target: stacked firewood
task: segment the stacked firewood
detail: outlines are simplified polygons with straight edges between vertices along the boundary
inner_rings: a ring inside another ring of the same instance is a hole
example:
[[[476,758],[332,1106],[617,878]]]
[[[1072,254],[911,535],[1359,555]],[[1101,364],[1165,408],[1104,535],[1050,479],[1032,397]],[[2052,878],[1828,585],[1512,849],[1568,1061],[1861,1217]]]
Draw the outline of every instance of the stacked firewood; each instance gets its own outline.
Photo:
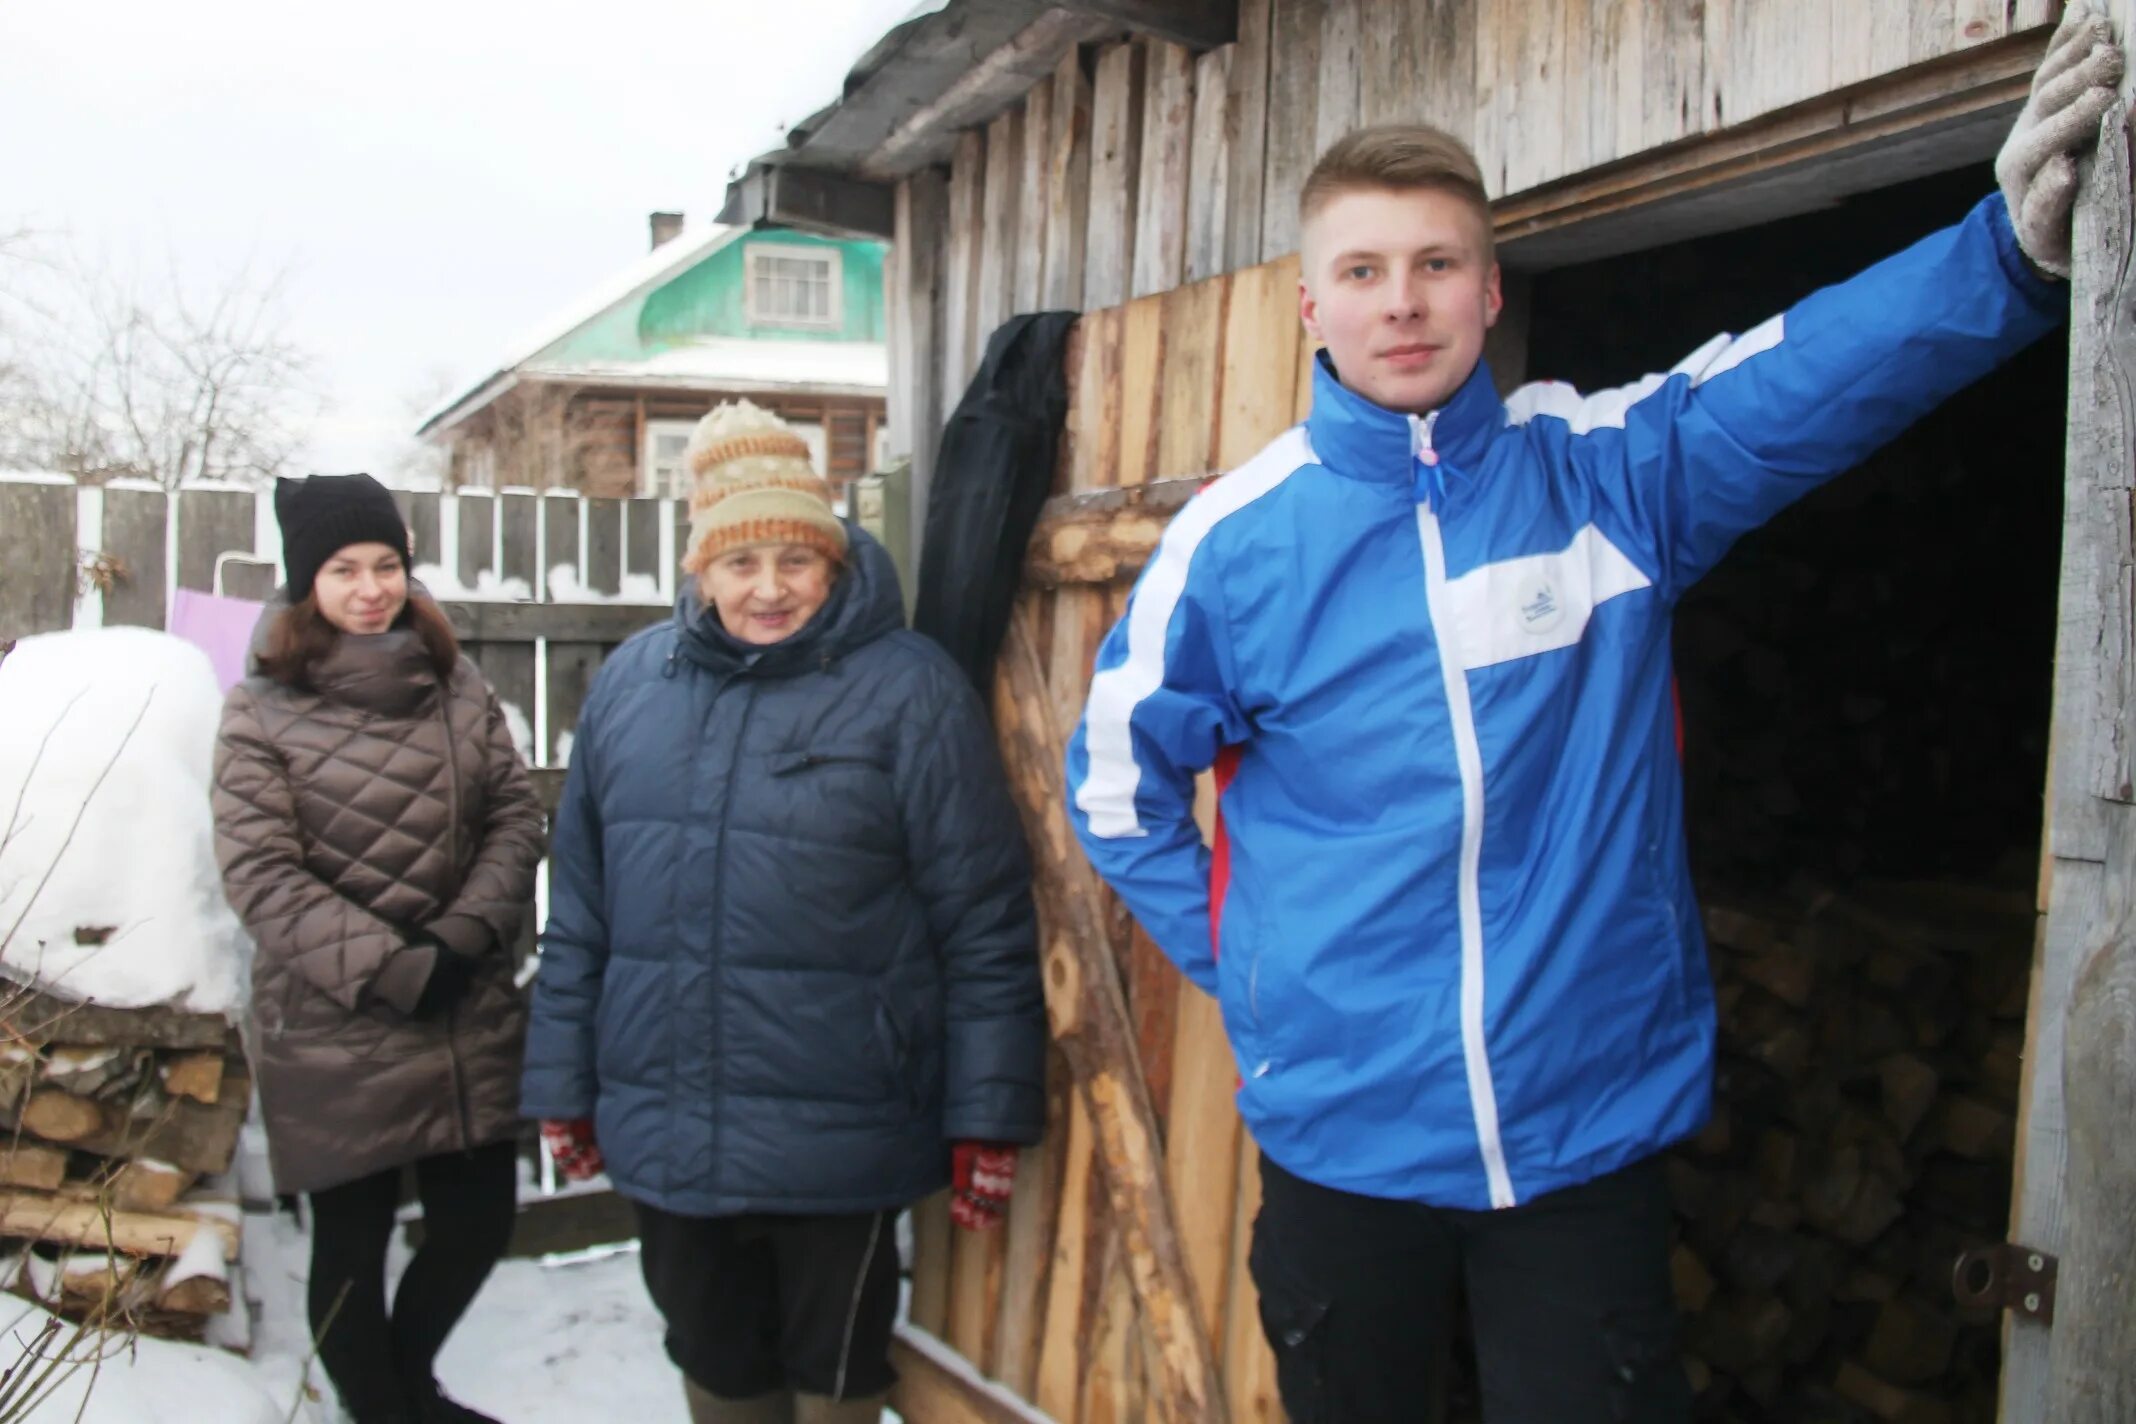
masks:
[[[19,1256],[0,1268],[8,1287],[67,1315],[174,1337],[199,1338],[211,1317],[231,1311],[240,1240],[238,1203],[227,1179],[251,1097],[249,1072],[238,1037],[225,1018],[160,1008],[123,1010],[81,1004],[0,982],[0,1226],[0,1234],[24,1244]]]
[[[1702,1419],[1755,1422],[1787,1419],[1942,1424],[1993,1421],[1999,1340],[1995,1314],[1959,1308],[1951,1288],[1953,1262],[1965,1247],[2002,1240],[2006,1230],[2034,919],[2028,895],[1945,882],[1865,883],[1840,894],[1806,887],[1757,899],[1707,893],[1707,915],[1721,1027],[1715,1113],[1710,1128],[1669,1160],[1680,1230],[1673,1265]]]

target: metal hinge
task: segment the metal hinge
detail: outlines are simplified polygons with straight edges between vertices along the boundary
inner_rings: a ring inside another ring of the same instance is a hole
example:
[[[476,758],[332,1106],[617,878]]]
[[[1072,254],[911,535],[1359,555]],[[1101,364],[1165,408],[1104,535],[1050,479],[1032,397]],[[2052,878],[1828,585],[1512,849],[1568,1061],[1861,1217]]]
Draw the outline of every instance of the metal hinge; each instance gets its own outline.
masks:
[[[2047,1325],[2053,1324],[2059,1259],[2046,1252],[2019,1244],[2000,1243],[1964,1251],[1953,1268],[1953,1292],[1960,1304],[2005,1309]]]

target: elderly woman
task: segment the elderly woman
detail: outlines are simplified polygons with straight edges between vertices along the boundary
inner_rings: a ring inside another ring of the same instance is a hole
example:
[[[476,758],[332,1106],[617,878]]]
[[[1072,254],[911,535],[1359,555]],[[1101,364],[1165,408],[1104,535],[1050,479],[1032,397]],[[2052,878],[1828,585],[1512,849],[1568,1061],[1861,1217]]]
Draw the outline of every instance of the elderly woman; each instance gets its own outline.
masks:
[[[695,1422],[874,1423],[894,1375],[887,1354],[898,1298],[894,1213],[956,1178],[959,1221],[984,1226],[1004,1207],[1015,1145],[1037,1141],[1043,1126],[1044,1025],[1026,858],[985,715],[971,685],[931,642],[904,630],[896,576],[882,547],[835,516],[798,435],[742,402],[706,416],[687,453],[695,482],[685,590],[672,620],[636,636],[606,661],[586,701],[555,831],[550,912],[536,987],[523,1102],[571,1172],[600,1162],[639,1211],[643,1269]]]
[[[409,584],[409,537],[389,494],[367,475],[282,480],[275,494],[289,583],[258,634],[253,674],[228,694],[215,761],[214,814],[226,894],[256,942],[251,1002],[257,1075],[274,1176],[281,1192],[310,1194],[313,1231],[308,1307],[321,1361],[357,1424],[486,1420],[438,1392],[432,1361],[505,1248],[515,1212],[516,1087],[526,1015],[508,954],[532,895],[543,819],[495,694],[463,655],[441,610]],[[426,1234],[388,1309],[384,1276],[403,1166],[414,1165]]]

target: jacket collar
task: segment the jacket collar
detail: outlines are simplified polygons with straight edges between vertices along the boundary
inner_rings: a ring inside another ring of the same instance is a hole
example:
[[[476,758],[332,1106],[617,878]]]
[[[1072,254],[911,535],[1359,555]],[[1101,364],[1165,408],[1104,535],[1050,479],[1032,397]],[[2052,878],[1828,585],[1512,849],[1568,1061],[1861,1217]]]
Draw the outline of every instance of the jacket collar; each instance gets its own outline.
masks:
[[[1390,411],[1342,385],[1324,349],[1315,356],[1313,402],[1306,429],[1316,459],[1338,474],[1369,482],[1411,485],[1415,498],[1441,504],[1450,493],[1456,496],[1507,418],[1486,361],[1479,360],[1474,371],[1441,408],[1421,418]],[[1415,458],[1426,451],[1437,459],[1427,464]]]
[[[804,627],[782,642],[766,645],[747,645],[726,632],[715,610],[703,599],[694,578],[685,578],[677,596],[674,619],[678,637],[674,655],[697,665],[724,677],[744,672],[763,677],[786,677],[822,669],[872,641],[904,626],[902,597],[894,563],[883,546],[859,526],[847,522],[848,559],[824,604]]]
[[[413,629],[401,628],[374,635],[339,634],[330,651],[310,667],[310,680],[318,695],[377,715],[399,717],[414,715],[440,687],[426,644]]]

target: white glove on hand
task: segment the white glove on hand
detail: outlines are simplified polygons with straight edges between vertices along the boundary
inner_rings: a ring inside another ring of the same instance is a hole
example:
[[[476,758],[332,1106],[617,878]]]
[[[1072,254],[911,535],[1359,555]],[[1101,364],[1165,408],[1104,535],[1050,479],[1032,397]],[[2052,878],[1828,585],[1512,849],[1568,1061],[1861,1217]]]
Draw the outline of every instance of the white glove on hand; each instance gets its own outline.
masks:
[[[2089,0],[2071,0],[2032,82],[2031,94],[1997,158],[1994,168],[2022,251],[2041,270],[2066,279],[2070,272],[2072,211],[2077,184],[2075,157],[2095,147],[2100,119],[2115,99],[2126,60],[2109,21],[2092,9]]]

